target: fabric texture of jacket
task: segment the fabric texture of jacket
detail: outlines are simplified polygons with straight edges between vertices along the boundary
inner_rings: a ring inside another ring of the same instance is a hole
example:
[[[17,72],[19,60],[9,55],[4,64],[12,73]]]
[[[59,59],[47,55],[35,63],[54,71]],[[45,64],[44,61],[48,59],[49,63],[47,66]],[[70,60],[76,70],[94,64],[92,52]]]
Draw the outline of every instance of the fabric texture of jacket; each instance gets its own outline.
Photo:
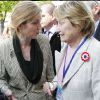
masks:
[[[93,38],[89,38],[79,50],[75,56],[73,60],[63,81],[63,93],[62,91],[63,100],[100,100],[100,42],[98,42],[95,38],[91,37]],[[66,49],[67,44],[65,44],[64,48],[60,51],[62,52],[56,52],[56,58],[59,58],[60,62],[56,61],[57,62],[56,66],[57,64],[57,70],[58,72],[61,65],[62,60],[64,57]],[[89,55],[90,59],[87,61],[83,61],[81,57],[84,52],[87,52]],[[54,79],[54,81],[57,81],[57,75]]]
[[[48,99],[52,100],[54,98],[49,97],[48,95],[43,92],[43,83],[47,81],[51,81],[52,80],[54,76],[52,60],[52,54],[50,50],[50,47],[48,39],[46,38],[41,34],[40,33],[37,37],[37,40],[43,53],[43,61],[44,59],[43,66],[43,70],[42,75],[40,80],[37,84],[33,84],[29,82],[25,75],[23,73],[20,67],[16,57],[15,54],[13,46],[12,38],[10,38],[6,40],[6,39],[0,43],[0,87],[2,90],[2,87],[6,87],[10,89],[15,97],[18,99],[16,100],[50,100]]]

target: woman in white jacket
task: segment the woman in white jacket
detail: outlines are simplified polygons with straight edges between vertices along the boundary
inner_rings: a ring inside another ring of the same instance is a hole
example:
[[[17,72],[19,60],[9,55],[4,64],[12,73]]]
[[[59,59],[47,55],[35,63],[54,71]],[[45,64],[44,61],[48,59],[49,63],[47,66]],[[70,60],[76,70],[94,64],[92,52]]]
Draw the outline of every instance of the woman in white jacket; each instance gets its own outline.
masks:
[[[65,3],[57,8],[54,13],[58,21],[58,26],[60,33],[61,41],[65,42],[65,45],[61,52],[59,52],[56,56],[61,58],[59,62],[55,62],[60,64],[57,67],[57,75],[51,83],[46,82],[44,85],[44,91],[49,93],[50,96],[51,94],[51,93],[57,86],[57,92],[56,96],[57,100],[100,100],[100,42],[99,42],[91,36],[94,32],[94,22],[90,14],[86,8],[86,7],[82,1],[66,1]]]

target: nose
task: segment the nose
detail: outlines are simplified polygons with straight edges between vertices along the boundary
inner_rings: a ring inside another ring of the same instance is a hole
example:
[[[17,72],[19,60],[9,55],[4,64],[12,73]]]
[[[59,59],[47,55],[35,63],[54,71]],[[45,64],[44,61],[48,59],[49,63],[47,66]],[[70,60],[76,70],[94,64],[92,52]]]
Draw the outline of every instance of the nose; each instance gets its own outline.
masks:
[[[40,21],[37,25],[37,29],[41,29],[41,24]]]

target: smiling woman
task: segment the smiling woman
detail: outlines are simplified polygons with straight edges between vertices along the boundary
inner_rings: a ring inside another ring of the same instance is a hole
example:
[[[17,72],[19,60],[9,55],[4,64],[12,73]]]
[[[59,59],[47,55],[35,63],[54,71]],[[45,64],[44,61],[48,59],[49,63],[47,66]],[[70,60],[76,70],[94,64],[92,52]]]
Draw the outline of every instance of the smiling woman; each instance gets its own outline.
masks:
[[[41,34],[39,34],[40,29],[41,27],[40,23],[41,17],[41,11],[40,9],[34,2],[30,1],[21,1],[23,2],[19,2],[14,8],[11,15],[11,21],[14,31],[13,30],[13,34],[10,38],[4,39],[6,40],[1,43],[0,44],[0,86],[1,92],[5,94],[8,98],[10,100],[48,100],[48,98],[51,100],[53,99],[53,97],[47,96],[43,91],[43,83],[47,81],[51,81],[52,80],[54,76],[52,64],[52,56],[50,47],[48,39]]]
[[[60,32],[61,42],[62,40],[65,44],[61,52],[56,52],[58,53],[56,57],[54,58],[58,58],[61,59],[57,62],[56,62],[58,66],[55,67],[59,68],[57,70],[57,74],[51,83],[53,85],[49,85],[50,83],[51,82],[46,82],[44,85],[44,91],[51,95],[52,91],[56,88],[57,88],[57,92],[56,97],[57,100],[100,100],[100,56],[100,42],[93,38],[92,35],[94,32],[94,22],[92,17],[85,5],[82,1],[66,1],[65,3],[59,6],[55,9],[54,14],[58,22],[58,27]],[[48,87],[50,86],[53,88],[52,89]]]

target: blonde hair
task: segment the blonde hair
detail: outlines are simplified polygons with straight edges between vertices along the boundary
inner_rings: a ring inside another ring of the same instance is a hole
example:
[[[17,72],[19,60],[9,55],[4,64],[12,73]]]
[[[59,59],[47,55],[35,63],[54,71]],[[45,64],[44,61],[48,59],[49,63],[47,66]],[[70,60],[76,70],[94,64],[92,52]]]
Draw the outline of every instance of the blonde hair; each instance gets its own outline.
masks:
[[[41,10],[36,4],[31,1],[22,1],[18,3],[14,8],[11,15],[11,21],[12,27],[16,29],[17,31],[18,26],[30,20],[34,20],[34,17],[40,13],[41,11]]]
[[[65,3],[61,5],[57,8],[54,10],[54,15],[58,21],[63,19],[64,18],[68,18],[73,26],[79,26],[81,30],[81,31],[83,34],[81,35],[84,35],[90,33],[89,35],[91,36],[94,32],[95,27],[94,22],[94,21],[91,14],[88,10],[85,5],[82,1],[66,1]]]

